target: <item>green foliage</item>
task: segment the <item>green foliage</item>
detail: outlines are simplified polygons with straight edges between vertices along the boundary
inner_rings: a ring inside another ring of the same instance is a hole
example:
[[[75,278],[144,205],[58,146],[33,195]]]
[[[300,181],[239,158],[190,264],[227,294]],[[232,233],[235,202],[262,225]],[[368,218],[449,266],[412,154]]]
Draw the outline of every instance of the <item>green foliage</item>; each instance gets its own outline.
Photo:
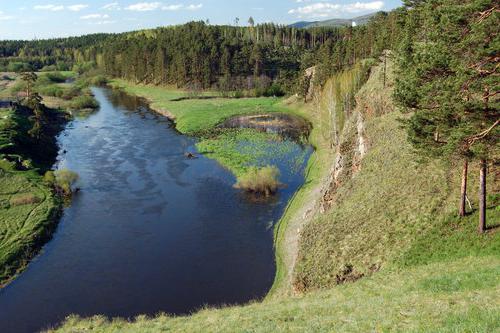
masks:
[[[56,177],[54,171],[48,170],[44,175],[43,179],[45,183],[51,186],[55,185],[56,183]]]
[[[405,14],[404,36],[399,47],[397,80],[394,97],[407,112],[415,111],[406,123],[409,140],[423,155],[439,156],[457,154],[468,157],[488,158],[498,154],[497,138],[500,133],[494,124],[500,119],[500,103],[494,92],[498,90],[498,48],[500,41],[498,34],[500,19],[497,11],[491,9],[495,7],[495,1],[472,1],[461,3],[445,0],[440,1],[411,3],[412,9]]]

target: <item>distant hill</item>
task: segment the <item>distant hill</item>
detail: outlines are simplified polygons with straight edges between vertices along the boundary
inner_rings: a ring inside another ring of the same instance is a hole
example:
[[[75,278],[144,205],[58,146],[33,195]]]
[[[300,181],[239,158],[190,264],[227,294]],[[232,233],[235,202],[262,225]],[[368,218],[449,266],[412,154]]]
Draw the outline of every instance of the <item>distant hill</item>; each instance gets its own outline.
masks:
[[[326,27],[336,27],[349,26],[353,25],[353,21],[357,25],[363,25],[367,23],[370,19],[379,13],[383,12],[377,12],[357,17],[350,19],[332,19],[321,21],[301,21],[290,25],[290,27],[301,28]]]

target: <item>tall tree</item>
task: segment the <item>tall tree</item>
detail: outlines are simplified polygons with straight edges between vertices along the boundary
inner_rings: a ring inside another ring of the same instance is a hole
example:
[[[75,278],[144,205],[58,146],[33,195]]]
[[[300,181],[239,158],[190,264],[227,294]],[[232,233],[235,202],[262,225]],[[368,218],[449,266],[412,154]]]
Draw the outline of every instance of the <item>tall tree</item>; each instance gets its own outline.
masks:
[[[33,87],[36,82],[38,78],[38,77],[35,73],[31,71],[32,72],[23,72],[21,75],[21,79],[26,85],[26,97],[29,99],[31,96],[33,89]]]
[[[460,214],[465,211],[466,180],[469,160],[479,160],[481,165],[480,218],[480,233],[485,231],[486,180],[485,176],[487,161],[498,154],[498,126],[500,117],[498,100],[499,48],[500,42],[498,38],[499,15],[498,6],[495,1],[479,0],[460,2],[453,0],[437,0],[432,2],[422,1],[411,1],[411,10],[407,11],[405,24],[406,32],[399,51],[398,76],[396,83],[395,98],[407,111],[414,112],[407,123],[409,141],[424,155],[458,156],[465,160],[464,164],[462,194],[460,201]]]

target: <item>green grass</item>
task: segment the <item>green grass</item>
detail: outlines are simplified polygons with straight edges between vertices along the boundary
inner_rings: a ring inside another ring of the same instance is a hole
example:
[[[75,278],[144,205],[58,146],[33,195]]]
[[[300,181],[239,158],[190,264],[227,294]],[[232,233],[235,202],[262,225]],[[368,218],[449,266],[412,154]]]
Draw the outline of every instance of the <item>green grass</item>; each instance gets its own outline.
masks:
[[[26,161],[30,161],[30,155],[16,144],[20,136],[28,135],[23,130],[26,124],[31,127],[25,115],[20,114],[15,117],[13,109],[2,109],[0,113],[0,288],[25,267],[28,262],[36,253],[38,249],[49,236],[55,224],[60,207],[59,201],[52,192],[51,188],[42,181],[42,177],[34,170],[16,170],[14,163],[4,159],[6,151],[23,159],[23,165],[27,165]]]
[[[72,316],[58,332],[274,332],[490,332],[498,332],[500,321],[498,314],[500,310],[500,292],[499,287],[500,259],[496,257],[483,257],[479,258],[467,258],[445,263],[438,263],[411,268],[402,272],[397,270],[380,272],[353,284],[347,284],[328,290],[312,292],[300,297],[276,298],[244,306],[239,306],[217,309],[205,309],[189,317],[171,317],[160,315],[154,318],[139,317],[132,323],[119,319],[109,321],[102,316],[83,320]]]
[[[22,269],[36,252],[41,243],[47,236],[48,231],[53,225],[59,206],[57,201],[49,187],[44,185],[40,176],[30,170],[22,172],[10,170],[5,166],[0,166],[0,282],[0,286],[7,282],[17,272]]]
[[[151,107],[156,110],[168,112],[175,120],[177,130],[184,134],[192,135],[209,130],[224,120],[236,115],[275,112],[292,112],[292,110],[282,104],[283,99],[279,98],[253,98],[231,99],[222,98],[206,99],[195,99],[176,101],[172,100],[188,96],[186,92],[158,87],[151,86],[135,85],[122,80],[113,80],[110,84],[115,87],[122,89],[128,93],[146,98],[151,102]]]

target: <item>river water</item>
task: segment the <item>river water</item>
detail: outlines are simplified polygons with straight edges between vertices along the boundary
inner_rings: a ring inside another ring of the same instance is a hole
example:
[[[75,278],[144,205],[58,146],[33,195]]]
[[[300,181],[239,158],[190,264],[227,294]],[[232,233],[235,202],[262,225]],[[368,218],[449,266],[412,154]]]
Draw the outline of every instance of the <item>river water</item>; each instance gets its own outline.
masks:
[[[59,138],[60,150],[57,167],[75,170],[81,176],[78,185],[81,189],[64,213],[53,238],[20,276],[0,292],[0,332],[31,332],[58,325],[69,313],[87,317],[98,314],[131,318],[141,314],[153,315],[162,312],[177,314],[189,313],[205,305],[238,304],[263,297],[272,285],[275,272],[273,244],[273,226],[280,218],[288,201],[303,182],[304,163],[293,170],[288,162],[300,154],[310,155],[310,148],[299,146],[276,162],[281,171],[281,181],[286,184],[274,199],[262,201],[251,200],[232,187],[235,178],[216,162],[205,157],[189,160],[183,155],[187,151],[196,151],[194,139],[179,134],[168,120],[151,112],[141,100],[103,88],[94,88],[94,93],[101,106],[99,111],[89,117],[73,120]]]

